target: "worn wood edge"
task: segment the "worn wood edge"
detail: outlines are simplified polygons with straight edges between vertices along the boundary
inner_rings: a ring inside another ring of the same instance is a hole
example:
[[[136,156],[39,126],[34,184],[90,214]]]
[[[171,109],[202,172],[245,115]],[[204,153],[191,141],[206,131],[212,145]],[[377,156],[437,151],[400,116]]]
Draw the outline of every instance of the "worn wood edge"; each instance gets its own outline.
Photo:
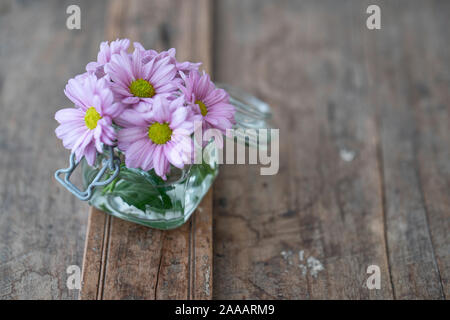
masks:
[[[212,187],[206,195],[197,209],[186,224],[178,229],[166,231],[154,230],[155,233],[162,233],[161,242],[161,255],[154,286],[154,294],[152,298],[159,299],[172,298],[159,289],[160,276],[165,274],[164,260],[170,260],[170,251],[165,251],[170,240],[170,235],[177,234],[183,228],[189,227],[187,293],[183,298],[192,299],[212,299],[213,256],[212,235],[212,212],[213,192]],[[105,280],[108,268],[108,258],[111,240],[114,236],[112,225],[116,222],[120,224],[120,220],[105,213],[95,208],[90,208],[83,260],[82,287],[79,297],[81,299],[107,299],[116,298],[108,289],[105,297]],[[202,61],[202,68],[211,73],[212,58],[211,53],[211,19],[212,9],[210,0],[200,0],[198,1],[186,1],[181,4],[185,7],[180,10],[184,22],[191,23],[190,31],[195,40],[206,39],[196,45],[189,41],[181,41],[179,53],[182,59],[183,54],[190,60]],[[109,9],[109,15],[113,17],[108,20],[106,33],[108,38],[114,39],[114,35],[120,34],[121,21],[124,17],[123,7],[120,2],[114,1]],[[194,13],[197,19],[191,20]],[[135,29],[129,31],[134,34]],[[206,241],[199,241],[199,239],[206,239]]]
[[[191,218],[192,224],[190,245],[192,252],[190,263],[191,276],[189,277],[190,281],[190,286],[189,299],[203,299],[205,300],[212,299],[213,283],[213,245],[212,222],[213,189],[211,188],[203,199],[201,204]],[[201,242],[197,242],[196,239],[206,239],[206,241]]]
[[[110,231],[105,229],[110,225],[110,218],[112,217],[93,207],[90,206],[88,223],[84,250],[82,270],[82,287],[80,291],[79,299],[84,300],[96,300],[100,298],[102,293],[100,284],[103,280],[102,276],[104,271],[104,261],[106,250],[108,231]],[[97,255],[99,251],[101,254]]]

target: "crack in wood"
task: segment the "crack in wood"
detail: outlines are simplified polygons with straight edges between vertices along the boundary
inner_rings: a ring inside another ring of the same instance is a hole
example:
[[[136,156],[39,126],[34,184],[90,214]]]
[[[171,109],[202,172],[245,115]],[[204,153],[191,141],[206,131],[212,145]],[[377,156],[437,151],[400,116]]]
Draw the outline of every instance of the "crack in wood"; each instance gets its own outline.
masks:
[[[156,282],[154,292],[154,296],[156,300],[157,297],[157,293],[160,276],[161,266],[163,260],[164,254],[163,255],[164,249],[164,244],[165,236],[163,235],[162,239],[160,255],[160,258],[156,275]]]
[[[101,252],[100,269],[98,285],[97,292],[97,300],[102,300],[105,286],[106,273],[109,245],[110,234],[111,224],[112,217],[109,215],[105,215],[105,221],[103,235],[102,247]]]

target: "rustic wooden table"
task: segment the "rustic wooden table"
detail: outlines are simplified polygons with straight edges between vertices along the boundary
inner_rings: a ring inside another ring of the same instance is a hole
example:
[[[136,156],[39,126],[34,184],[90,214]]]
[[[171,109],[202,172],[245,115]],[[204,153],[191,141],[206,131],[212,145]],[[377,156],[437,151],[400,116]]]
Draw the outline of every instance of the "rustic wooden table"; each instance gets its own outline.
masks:
[[[3,0],[0,4],[0,208],[0,299],[75,299],[81,292],[66,287],[68,265],[82,266],[85,251],[84,287],[80,298],[152,298],[383,299],[446,299],[450,293],[450,46],[448,41],[450,1],[332,1],[188,0],[76,1],[81,9],[81,30],[66,29],[66,7],[75,1],[21,1]],[[158,50],[176,46],[181,58],[202,60],[216,80],[239,86],[271,104],[276,124],[280,129],[280,170],[276,176],[259,176],[259,166],[223,165],[213,189],[189,223],[176,231],[160,232],[112,219],[97,211],[88,216],[88,206],[75,199],[51,178],[55,169],[66,166],[68,153],[54,135],[56,110],[69,104],[62,91],[71,76],[83,72],[84,64],[94,59],[101,40],[126,36]],[[366,29],[366,9],[371,3],[381,6],[381,30]],[[378,265],[381,275],[381,289],[370,290],[366,285],[368,266]]]

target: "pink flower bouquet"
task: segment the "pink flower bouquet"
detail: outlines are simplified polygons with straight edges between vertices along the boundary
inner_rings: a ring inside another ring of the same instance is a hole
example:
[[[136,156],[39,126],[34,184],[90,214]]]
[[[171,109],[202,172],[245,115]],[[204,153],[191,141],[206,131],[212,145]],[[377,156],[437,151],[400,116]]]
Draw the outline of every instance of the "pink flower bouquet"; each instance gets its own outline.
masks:
[[[129,52],[130,42],[127,38],[114,41],[101,43],[97,61],[88,63],[85,72],[69,80],[64,91],[75,107],[60,110],[54,115],[59,124],[55,131],[57,137],[62,140],[63,146],[72,152],[71,167],[57,172],[57,179],[82,200],[89,200],[91,204],[109,213],[134,222],[162,229],[174,228],[185,222],[211,185],[217,173],[217,165],[215,157],[215,144],[210,141],[194,141],[194,128],[199,128],[204,132],[209,129],[214,129],[223,134],[235,124],[235,107],[231,105],[226,91],[215,86],[208,74],[199,71],[200,63],[177,62],[175,49],[160,52],[145,49],[140,43],[134,43],[134,51]],[[84,183],[87,190],[84,194],[69,182],[68,178],[80,161],[82,163]],[[208,155],[201,163],[194,163],[194,151],[199,148]],[[66,179],[59,178],[60,173],[67,173]]]

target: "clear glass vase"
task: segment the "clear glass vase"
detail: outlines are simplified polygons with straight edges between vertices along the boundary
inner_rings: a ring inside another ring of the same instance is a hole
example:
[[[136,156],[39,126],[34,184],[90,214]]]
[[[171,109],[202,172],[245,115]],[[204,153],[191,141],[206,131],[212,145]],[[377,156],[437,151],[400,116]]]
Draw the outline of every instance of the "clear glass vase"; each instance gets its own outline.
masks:
[[[89,204],[107,213],[125,220],[151,227],[164,230],[176,228],[185,223],[189,218],[211,186],[218,173],[218,153],[214,143],[209,143],[203,150],[203,163],[186,166],[183,170],[173,167],[165,182],[153,170],[145,171],[126,167],[122,160],[118,177],[109,184],[103,187],[96,187],[90,200]],[[101,169],[103,157],[100,154],[94,166],[90,166],[83,160],[82,164],[83,182],[85,189]]]
[[[113,181],[105,186],[97,186],[93,188],[89,203],[100,210],[125,220],[151,227],[165,230],[179,227],[187,221],[209,189],[218,173],[218,152],[214,142],[210,142],[203,150],[203,163],[186,166],[183,170],[173,167],[165,182],[153,170],[149,171],[129,168],[121,161],[119,174]],[[236,107],[236,124],[233,129],[250,129],[273,128],[271,111],[269,105],[258,99],[238,89],[225,84],[216,84],[230,93],[230,103]],[[82,162],[83,184],[86,189],[105,163],[103,154],[97,157],[95,166],[89,166],[83,158]],[[250,147],[255,147],[258,141],[257,137],[250,134],[241,139],[237,132],[235,138]],[[110,171],[101,181],[105,181],[112,177]]]

